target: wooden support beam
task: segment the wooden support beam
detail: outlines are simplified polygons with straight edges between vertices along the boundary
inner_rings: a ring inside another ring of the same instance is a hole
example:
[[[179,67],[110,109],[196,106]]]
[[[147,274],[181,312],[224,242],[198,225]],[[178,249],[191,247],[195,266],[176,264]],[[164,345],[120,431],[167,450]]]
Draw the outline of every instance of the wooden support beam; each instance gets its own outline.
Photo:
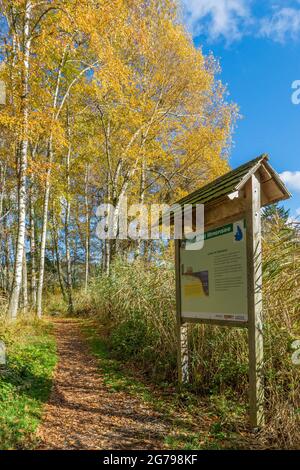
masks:
[[[255,428],[264,426],[264,394],[263,371],[263,320],[262,316],[263,312],[262,307],[262,265],[261,242],[261,217],[260,213],[261,205],[261,192],[260,181],[256,175],[253,175],[247,184],[247,210],[246,214],[247,246],[248,282],[248,327],[249,349],[249,379],[250,411],[250,419],[251,425]]]
[[[189,379],[189,366],[188,343],[188,326],[186,323],[182,323],[181,314],[181,296],[180,273],[180,240],[175,240],[175,258],[176,280],[176,300],[177,322],[177,328],[178,346],[177,350],[178,356],[177,355],[178,369],[178,380],[180,384],[188,383]]]

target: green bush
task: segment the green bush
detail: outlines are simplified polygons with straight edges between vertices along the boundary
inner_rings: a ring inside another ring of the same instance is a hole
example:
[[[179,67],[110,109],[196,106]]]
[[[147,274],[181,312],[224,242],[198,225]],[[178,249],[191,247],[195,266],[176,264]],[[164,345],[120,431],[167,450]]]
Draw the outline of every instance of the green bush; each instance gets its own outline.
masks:
[[[48,398],[51,389],[53,368],[56,362],[55,341],[50,334],[49,325],[40,321],[22,319],[12,324],[3,320],[0,324],[0,339],[4,341],[7,347],[7,364],[0,369],[0,450],[30,448],[34,446],[34,434],[39,423],[42,410],[42,405]]]
[[[112,348],[120,357],[129,358],[137,356],[148,347],[146,346],[151,342],[151,338],[148,338],[147,327],[142,319],[132,318],[116,326],[112,332],[111,337],[111,344]]]

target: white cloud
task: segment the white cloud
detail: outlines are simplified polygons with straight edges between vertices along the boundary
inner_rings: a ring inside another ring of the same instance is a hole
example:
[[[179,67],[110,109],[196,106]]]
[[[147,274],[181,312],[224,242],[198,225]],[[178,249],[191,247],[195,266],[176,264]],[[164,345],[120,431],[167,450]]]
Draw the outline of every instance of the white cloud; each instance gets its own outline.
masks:
[[[300,192],[300,171],[293,171],[295,172],[288,171],[284,171],[284,172],[280,174],[280,176],[283,181],[291,191],[295,191]]]
[[[293,40],[297,39],[300,34],[300,9],[286,7],[276,11],[273,14],[270,18],[262,18],[261,24],[260,35],[267,37],[275,41],[283,43],[289,38]]]
[[[264,37],[269,38],[274,41],[283,43],[289,40],[296,40],[300,38],[300,0],[266,0],[263,16],[254,16],[257,9],[251,8],[260,5],[259,0],[178,0],[182,6],[184,20],[193,36],[203,34],[207,36],[208,40],[213,41],[220,39],[224,39],[228,43],[234,42],[247,34],[251,34],[256,37]]]
[[[201,34],[207,35],[209,39],[214,40],[224,37],[228,43],[240,38],[243,34],[243,27],[250,19],[250,13],[249,4],[252,0],[181,0],[182,4],[185,21],[189,29],[194,36]]]

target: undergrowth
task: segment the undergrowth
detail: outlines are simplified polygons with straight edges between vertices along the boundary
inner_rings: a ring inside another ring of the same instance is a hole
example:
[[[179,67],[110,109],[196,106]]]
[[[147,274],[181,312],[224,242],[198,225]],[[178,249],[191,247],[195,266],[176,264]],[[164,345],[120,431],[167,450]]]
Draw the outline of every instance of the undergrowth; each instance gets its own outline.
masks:
[[[5,342],[7,353],[7,364],[0,367],[0,449],[27,449],[35,446],[35,432],[40,421],[43,403],[47,401],[51,388],[53,370],[56,363],[56,351],[54,338],[51,334],[51,327],[46,322],[22,318],[12,324],[2,319],[0,325],[0,340]]]
[[[170,449],[190,450],[195,449],[203,450],[216,449],[245,449],[253,438],[243,425],[237,423],[245,413],[244,407],[238,406],[229,398],[225,400],[221,397],[210,396],[205,399],[192,393],[187,388],[175,387],[167,383],[161,383],[159,387],[155,386],[133,367],[114,357],[103,331],[99,330],[92,321],[86,320],[80,325],[93,353],[97,357],[103,382],[110,393],[121,392],[132,395],[151,406],[159,418],[167,424],[167,431],[164,435],[163,446]]]

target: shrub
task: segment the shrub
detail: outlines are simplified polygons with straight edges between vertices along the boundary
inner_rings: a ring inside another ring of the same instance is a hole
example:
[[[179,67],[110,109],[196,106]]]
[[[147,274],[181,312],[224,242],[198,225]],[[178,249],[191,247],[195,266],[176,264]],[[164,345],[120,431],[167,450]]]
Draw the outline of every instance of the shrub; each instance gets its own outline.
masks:
[[[53,368],[56,362],[55,341],[49,333],[49,325],[41,321],[21,317],[17,322],[10,323],[2,319],[0,323],[0,339],[5,341],[7,349],[7,365],[0,368],[0,450],[32,448],[35,443],[35,432],[40,420],[42,409],[42,405],[48,398],[51,389]]]

